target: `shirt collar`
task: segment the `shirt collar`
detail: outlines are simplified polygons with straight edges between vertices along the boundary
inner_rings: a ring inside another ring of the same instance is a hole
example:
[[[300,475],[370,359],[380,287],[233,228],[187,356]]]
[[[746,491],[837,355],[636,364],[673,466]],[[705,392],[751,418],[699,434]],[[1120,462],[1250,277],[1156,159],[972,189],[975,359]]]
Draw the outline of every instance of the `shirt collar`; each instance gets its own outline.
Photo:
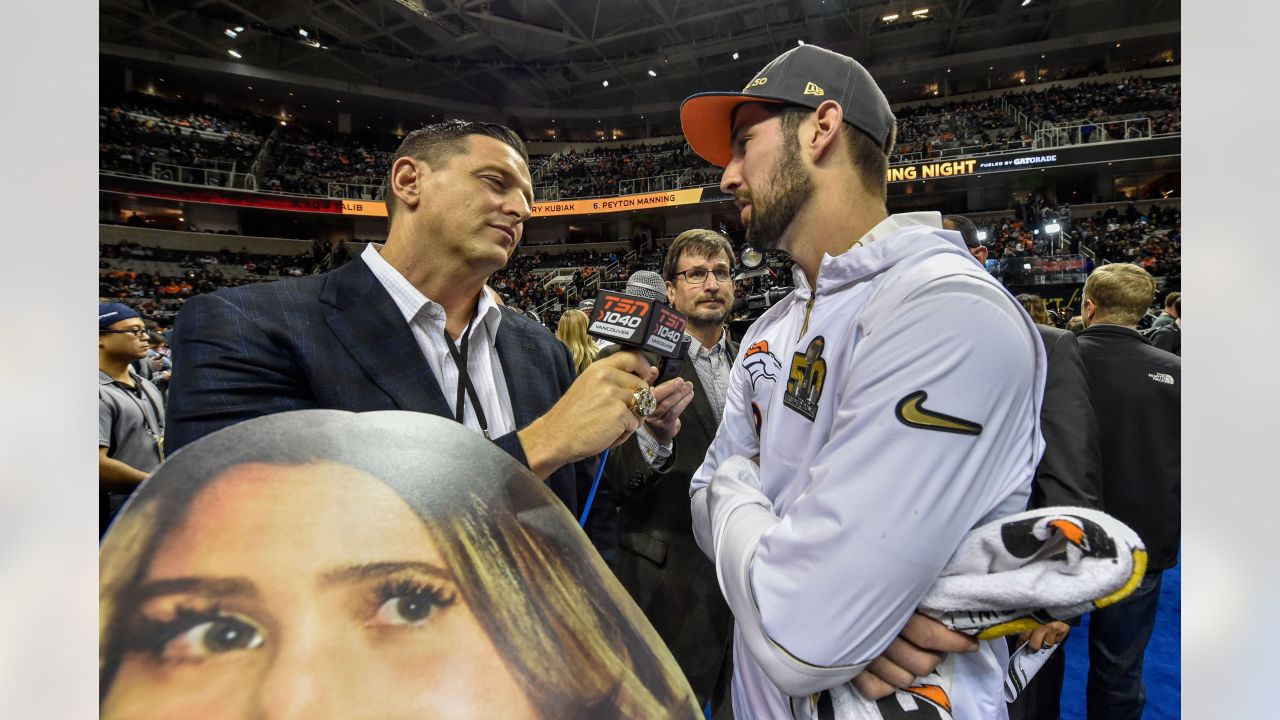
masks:
[[[444,315],[443,307],[422,293],[397,270],[381,257],[380,250],[382,243],[369,243],[361,254],[361,258],[389,294],[407,323],[412,323],[419,313],[428,312],[443,327]],[[477,306],[477,315],[492,337],[496,337],[497,330],[501,320],[501,310],[488,291],[482,289]]]
[[[923,226],[940,229],[942,225],[940,212],[934,211],[924,211],[922,212],[899,213],[888,216],[865,234],[855,245],[866,245],[878,239],[892,235],[904,229],[917,226]]]
[[[99,369],[99,377],[100,385],[110,385],[118,382],[103,370]],[[128,371],[131,378],[135,381],[135,385],[137,385],[137,380],[141,379],[139,375],[130,367]]]
[[[941,213],[936,211],[923,211],[889,215],[870,229],[867,233],[853,243],[847,251],[835,257],[825,253],[820,262],[819,278],[830,277],[835,265],[845,263],[849,254],[857,249],[910,228],[923,227],[942,229]],[[812,289],[801,267],[797,264],[792,266],[793,285],[801,291],[802,297],[807,297]]]
[[[723,353],[727,353],[726,343],[727,341],[727,333],[723,328],[719,340],[710,349],[702,346],[698,339],[691,334],[686,334],[690,339],[690,348],[689,353],[691,357],[696,357],[704,353],[711,354],[714,350],[718,350]]]

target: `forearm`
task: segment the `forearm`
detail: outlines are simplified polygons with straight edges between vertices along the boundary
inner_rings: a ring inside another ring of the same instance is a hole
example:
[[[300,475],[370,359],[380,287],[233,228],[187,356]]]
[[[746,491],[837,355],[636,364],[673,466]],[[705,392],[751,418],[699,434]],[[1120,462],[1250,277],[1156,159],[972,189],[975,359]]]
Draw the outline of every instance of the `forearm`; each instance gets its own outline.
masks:
[[[723,465],[707,489],[698,491],[694,496],[695,532],[704,551],[710,550],[717,569],[717,578],[726,601],[733,612],[739,634],[752,656],[777,687],[788,695],[801,696],[848,681],[862,671],[864,664],[814,664],[778,642],[765,627],[751,579],[752,569],[761,537],[781,523],[767,498],[760,491],[755,462],[734,456]],[[696,532],[700,510],[707,516],[704,521],[709,527],[707,540]]]
[[[571,458],[558,438],[559,433],[542,418],[540,418],[516,433],[525,456],[526,464],[536,477],[544,481],[558,468],[582,458]]]
[[[104,457],[99,458],[99,473],[100,485],[102,489],[114,492],[131,492],[148,474],[116,459]]]

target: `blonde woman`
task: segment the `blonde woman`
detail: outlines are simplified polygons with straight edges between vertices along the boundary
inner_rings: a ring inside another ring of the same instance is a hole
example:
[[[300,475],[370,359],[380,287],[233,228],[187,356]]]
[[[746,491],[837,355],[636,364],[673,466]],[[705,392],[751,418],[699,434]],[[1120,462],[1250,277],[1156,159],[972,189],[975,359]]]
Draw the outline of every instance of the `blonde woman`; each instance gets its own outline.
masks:
[[[568,309],[562,314],[556,330],[556,336],[572,353],[575,370],[579,375],[594,361],[599,351],[598,347],[594,341],[587,333],[588,317],[583,311],[575,309]]]

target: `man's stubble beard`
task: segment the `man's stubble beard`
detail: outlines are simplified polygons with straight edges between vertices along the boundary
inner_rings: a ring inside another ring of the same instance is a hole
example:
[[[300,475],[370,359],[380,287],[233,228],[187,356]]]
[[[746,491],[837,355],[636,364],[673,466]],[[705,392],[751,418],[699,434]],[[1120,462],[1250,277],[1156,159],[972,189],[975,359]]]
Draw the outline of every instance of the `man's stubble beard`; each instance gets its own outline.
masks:
[[[771,186],[773,193],[772,197],[764,197],[764,205],[752,201],[752,216],[746,224],[748,245],[761,251],[778,249],[782,237],[814,192],[814,184],[812,178],[799,159],[799,141],[791,135],[784,144],[782,155],[772,179]]]
[[[686,313],[689,325],[702,331],[709,331],[723,326],[729,314],[732,303],[730,302],[722,303],[723,310],[719,312],[710,311]]]

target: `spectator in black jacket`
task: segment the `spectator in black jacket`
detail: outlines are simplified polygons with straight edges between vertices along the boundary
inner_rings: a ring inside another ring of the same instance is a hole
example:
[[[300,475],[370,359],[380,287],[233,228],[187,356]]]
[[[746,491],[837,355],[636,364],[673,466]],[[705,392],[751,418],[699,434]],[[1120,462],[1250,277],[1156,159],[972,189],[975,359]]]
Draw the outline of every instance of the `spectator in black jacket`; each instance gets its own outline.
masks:
[[[1142,679],[1143,655],[1154,625],[1163,570],[1176,566],[1180,541],[1180,358],[1154,347],[1135,329],[1155,295],[1155,282],[1148,272],[1133,264],[1107,264],[1096,269],[1085,283],[1083,315],[1087,327],[1077,338],[1088,375],[1099,427],[1102,457],[1102,510],[1132,527],[1142,539],[1149,555],[1146,577],[1127,600],[1092,613],[1090,624],[1090,666],[1087,689],[1088,720],[1103,718],[1140,720],[1145,702],[1145,686]]]
[[[1165,298],[1163,312],[1156,319],[1153,323],[1152,327],[1158,328],[1172,323],[1181,316],[1177,308],[1181,295],[1177,290],[1169,293]]]
[[[1155,347],[1181,357],[1181,343],[1180,339],[1181,325],[1180,293],[1172,293],[1178,296],[1174,301],[1171,306],[1166,308],[1166,313],[1172,310],[1173,319],[1168,322],[1161,324],[1160,320],[1166,316],[1164,315],[1157,319],[1147,337]]]

